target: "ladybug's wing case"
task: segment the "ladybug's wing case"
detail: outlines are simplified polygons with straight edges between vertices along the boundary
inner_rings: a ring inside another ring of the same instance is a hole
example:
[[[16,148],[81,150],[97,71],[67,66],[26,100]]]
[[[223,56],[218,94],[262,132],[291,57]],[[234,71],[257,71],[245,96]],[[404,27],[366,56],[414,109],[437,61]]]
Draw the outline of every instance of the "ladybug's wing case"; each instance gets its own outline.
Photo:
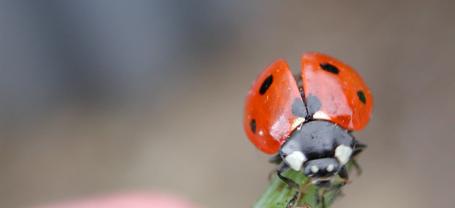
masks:
[[[359,130],[365,127],[369,120],[372,111],[373,101],[372,94],[362,79],[353,68],[329,56],[317,53],[305,53],[302,58],[302,69],[301,73],[304,91],[308,112],[315,119],[329,120],[349,130]]]
[[[243,125],[248,137],[256,147],[266,153],[271,154],[275,153],[279,150],[281,145],[285,142],[291,132],[299,125],[304,122],[306,114],[306,109],[297,85],[288,65],[285,61],[280,59],[268,67],[260,74],[247,95]]]

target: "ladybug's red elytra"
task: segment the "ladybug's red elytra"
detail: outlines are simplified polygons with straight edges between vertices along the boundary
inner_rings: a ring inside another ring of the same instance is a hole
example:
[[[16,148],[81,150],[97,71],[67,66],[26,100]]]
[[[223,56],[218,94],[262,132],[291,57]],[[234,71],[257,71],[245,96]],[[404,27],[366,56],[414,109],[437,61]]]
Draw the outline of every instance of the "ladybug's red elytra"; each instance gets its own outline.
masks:
[[[369,121],[373,105],[373,97],[368,87],[359,75],[353,68],[334,58],[320,53],[313,52],[302,54],[300,75],[294,76],[285,60],[279,59],[266,68],[258,77],[251,88],[247,96],[243,123],[246,134],[252,143],[263,152],[270,154],[275,154],[279,162],[278,175],[289,184],[289,180],[281,175],[282,171],[290,168],[296,171],[302,171],[318,187],[326,187],[331,185],[336,175],[347,181],[348,175],[345,166],[352,158],[363,150],[366,146],[357,141],[350,132],[363,129]]]

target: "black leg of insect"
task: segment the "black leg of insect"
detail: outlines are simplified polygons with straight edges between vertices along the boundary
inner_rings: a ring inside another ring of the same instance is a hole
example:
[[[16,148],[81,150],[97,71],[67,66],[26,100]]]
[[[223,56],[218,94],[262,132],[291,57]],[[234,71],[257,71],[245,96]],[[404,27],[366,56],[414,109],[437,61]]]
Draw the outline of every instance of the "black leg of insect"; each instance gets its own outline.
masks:
[[[343,184],[344,185],[348,183],[349,181],[349,174],[346,167],[344,166],[343,166],[338,173],[339,177],[344,180],[343,181],[342,185]]]
[[[326,192],[326,188],[319,188],[317,191],[316,201],[319,206],[320,204],[322,208],[326,208],[325,197]]]
[[[342,194],[341,192],[341,188],[346,184],[342,183],[339,183],[341,184],[336,184],[330,187],[321,188],[315,193],[317,194],[316,198],[316,202],[319,206],[320,204],[322,208],[326,208],[326,204],[327,202],[325,196],[327,194],[331,192],[333,192],[333,195],[337,196]]]
[[[282,175],[283,172],[289,169],[289,167],[285,164],[283,163],[278,167],[277,172],[277,176],[285,183],[290,187],[297,190],[296,192],[289,202],[286,207],[288,208],[292,208],[297,201],[300,196],[300,185],[291,179],[286,177]]]
[[[277,174],[280,179],[290,187],[295,189],[297,190],[291,199],[286,206],[286,208],[293,208],[297,206],[298,201],[299,201],[301,196],[303,195],[310,184],[311,184],[309,180],[306,180],[304,184],[302,185],[300,185],[291,179],[288,178],[282,175],[283,172],[288,169],[287,165],[284,165],[278,169]]]
[[[326,187],[318,188],[318,190],[316,193],[316,201],[317,205],[321,205],[322,208],[326,208],[327,203],[331,204],[336,197],[332,197],[332,201],[326,201],[326,200],[325,196],[328,194],[332,194],[335,196],[341,195],[342,194],[341,189],[345,184],[343,183],[338,183],[340,184],[335,184],[329,187]],[[332,192],[334,193],[331,193]]]
[[[272,156],[269,160],[270,163],[278,165],[282,163],[282,159],[280,155],[279,154],[275,154],[277,155]]]
[[[282,163],[282,159],[280,155],[278,154],[277,154],[273,156],[269,159],[269,162],[276,165],[280,165]],[[274,175],[277,170],[272,170],[268,175],[269,182],[271,180],[273,175]]]
[[[282,175],[283,172],[289,169],[289,168],[285,163],[281,163],[277,170],[277,176],[285,183],[290,187],[297,190],[296,192],[288,203],[286,207],[287,208],[293,208],[296,204],[294,203],[298,202],[299,199],[301,195],[301,186],[297,183],[291,179],[286,177]]]
[[[354,168],[356,169],[357,175],[361,175],[362,173],[362,169],[360,165],[358,163],[356,159],[356,156],[360,154],[361,152],[367,148],[367,145],[364,144],[359,142],[356,140],[354,140],[353,150],[352,157],[351,161]]]

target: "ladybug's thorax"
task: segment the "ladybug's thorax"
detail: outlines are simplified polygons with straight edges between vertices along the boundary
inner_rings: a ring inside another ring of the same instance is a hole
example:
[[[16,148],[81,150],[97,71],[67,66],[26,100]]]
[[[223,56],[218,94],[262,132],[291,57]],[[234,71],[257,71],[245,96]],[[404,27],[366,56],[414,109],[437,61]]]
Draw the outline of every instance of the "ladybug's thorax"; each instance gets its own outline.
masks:
[[[301,170],[308,176],[315,178],[321,178],[330,177],[336,174],[347,162],[350,158],[352,151],[353,139],[347,130],[329,121],[314,120],[304,123],[300,128],[296,129],[280,150],[280,154],[284,161],[294,170]]]
[[[348,146],[352,146],[352,136],[348,132],[348,131],[329,121],[314,120],[303,124],[299,129],[295,130],[286,143],[282,145],[281,152],[283,154],[290,153],[297,150],[302,152],[306,156],[307,160],[319,159],[321,158],[334,157],[335,149],[337,146],[342,144]]]

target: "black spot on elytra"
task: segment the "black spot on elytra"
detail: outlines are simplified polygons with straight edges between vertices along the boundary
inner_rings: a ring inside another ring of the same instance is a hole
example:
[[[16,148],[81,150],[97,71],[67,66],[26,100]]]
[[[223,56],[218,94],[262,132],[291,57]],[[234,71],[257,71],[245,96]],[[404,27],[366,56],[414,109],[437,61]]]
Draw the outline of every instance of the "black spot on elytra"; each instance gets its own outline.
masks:
[[[320,110],[321,106],[321,102],[320,101],[317,97],[313,95],[309,95],[306,99],[307,106],[308,112],[309,115],[313,115],[315,113]]]
[[[305,118],[307,115],[307,113],[305,105],[301,99],[302,98],[295,98],[292,105],[292,112],[295,116]]]
[[[366,97],[363,91],[361,90],[360,89],[357,93],[357,95],[359,99],[362,103],[366,104]]]
[[[253,118],[250,122],[250,128],[253,133],[256,133],[256,120],[254,119]]]
[[[319,65],[321,66],[320,67],[324,70],[330,72],[334,74],[338,74],[339,73],[339,69],[335,66],[328,63],[323,63]]]
[[[269,75],[263,82],[259,90],[259,93],[262,95],[264,95],[271,85],[273,81],[273,76],[271,75]]]

